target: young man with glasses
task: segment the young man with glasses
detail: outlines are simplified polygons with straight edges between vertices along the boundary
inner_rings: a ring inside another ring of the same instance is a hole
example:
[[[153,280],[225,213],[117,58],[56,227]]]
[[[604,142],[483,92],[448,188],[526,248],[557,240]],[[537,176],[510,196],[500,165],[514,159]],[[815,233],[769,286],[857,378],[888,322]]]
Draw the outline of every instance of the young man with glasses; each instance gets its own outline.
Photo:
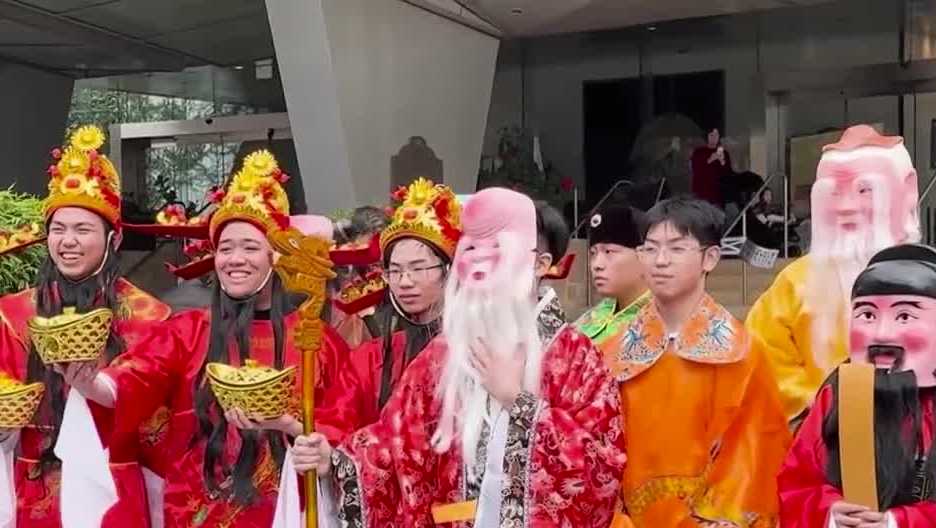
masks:
[[[613,350],[637,313],[648,303],[650,298],[636,250],[640,244],[644,222],[644,213],[634,208],[620,205],[608,205],[599,210],[591,219],[589,227],[589,264],[595,289],[604,298],[575,322],[579,330],[586,335],[601,349],[607,351]]]
[[[661,202],[648,211],[644,242],[637,250],[652,297],[626,331],[617,350],[605,358],[619,382],[628,460],[625,468],[621,498],[622,507],[612,526],[644,528],[707,527],[775,527],[778,510],[775,478],[790,440],[776,385],[759,351],[751,348],[743,326],[705,292],[705,276],[715,269],[720,257],[719,240],[725,215],[711,204],[698,200],[678,198]]]
[[[385,279],[389,287],[386,300],[375,315],[384,336],[365,342],[353,351],[334,383],[330,384],[316,412],[316,428],[336,444],[355,430],[375,422],[406,367],[439,332],[445,283],[456,245],[461,234],[460,207],[452,189],[421,179],[398,191],[392,196],[398,203],[389,226],[381,234],[380,241]]]

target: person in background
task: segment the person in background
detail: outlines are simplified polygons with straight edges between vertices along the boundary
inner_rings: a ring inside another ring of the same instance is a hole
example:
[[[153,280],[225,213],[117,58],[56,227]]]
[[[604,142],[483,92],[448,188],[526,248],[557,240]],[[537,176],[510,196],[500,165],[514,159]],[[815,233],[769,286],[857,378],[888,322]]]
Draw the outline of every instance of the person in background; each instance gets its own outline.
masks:
[[[691,157],[692,179],[691,187],[693,195],[697,198],[707,201],[720,208],[724,207],[724,200],[722,194],[722,179],[730,178],[733,171],[730,157],[721,143],[721,135],[718,128],[713,128],[708,131],[705,145],[696,148]]]
[[[537,238],[535,272],[538,283],[538,303],[536,308],[540,331],[540,336],[544,343],[548,343],[566,322],[566,316],[557,293],[554,288],[544,283],[550,272],[566,254],[569,244],[570,230],[561,213],[544,201],[536,201]]]
[[[650,300],[636,248],[640,246],[645,220],[644,213],[632,207],[621,205],[607,205],[593,216],[589,225],[589,261],[594,287],[603,298],[598,304],[581,316],[575,324],[579,330],[591,339],[603,351],[615,349],[619,344],[619,340],[635,316]]]
[[[627,457],[621,493],[622,507],[612,527],[661,528],[775,528],[778,511],[776,477],[790,440],[776,384],[760,351],[750,345],[743,325],[706,292],[706,278],[716,267],[720,258],[720,237],[725,215],[709,202],[675,197],[661,202],[648,211],[639,254],[652,299],[634,318],[617,347],[604,357],[618,380]]]
[[[338,249],[357,249],[366,248],[372,241],[388,224],[388,218],[386,212],[374,206],[364,206],[354,209],[350,219],[335,222],[333,239]],[[329,322],[352,349],[371,339],[379,337],[384,333],[375,314],[376,306],[369,306],[356,313],[348,314],[333,303],[327,303],[322,315],[323,319]],[[380,270],[380,262],[375,262],[369,265],[336,267],[335,271],[337,276],[329,283],[329,292],[332,299],[353,282],[362,280]]]

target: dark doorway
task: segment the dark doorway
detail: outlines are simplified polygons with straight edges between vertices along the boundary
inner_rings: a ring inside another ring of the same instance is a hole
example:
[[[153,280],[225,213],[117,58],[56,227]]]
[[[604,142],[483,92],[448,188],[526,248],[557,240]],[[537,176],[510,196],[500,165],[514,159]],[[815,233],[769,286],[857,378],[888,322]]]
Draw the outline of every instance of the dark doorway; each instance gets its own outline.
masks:
[[[724,136],[725,95],[723,71],[710,71],[694,73],[655,76],[649,80],[636,78],[585,82],[583,89],[584,115],[584,151],[587,211],[621,179],[630,179],[631,169],[628,162],[633,145],[642,126],[651,118],[670,113],[684,114],[704,129],[719,128]]]

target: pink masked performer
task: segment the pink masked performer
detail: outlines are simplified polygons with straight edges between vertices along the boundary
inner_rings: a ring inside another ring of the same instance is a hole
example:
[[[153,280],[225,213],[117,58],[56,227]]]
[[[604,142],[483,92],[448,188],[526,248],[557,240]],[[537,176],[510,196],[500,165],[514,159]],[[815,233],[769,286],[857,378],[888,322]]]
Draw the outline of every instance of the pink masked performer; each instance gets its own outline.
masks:
[[[454,256],[454,272],[447,284],[442,333],[408,367],[376,423],[351,435],[341,446],[333,450],[321,434],[298,438],[293,449],[297,470],[318,469],[323,484],[329,484],[334,514],[349,526],[386,527],[466,526],[468,520],[477,528],[523,526],[546,527],[607,527],[610,522],[624,462],[623,445],[617,388],[599,353],[585,337],[567,325],[548,342],[542,342],[537,330],[535,277],[536,222],[534,204],[527,196],[504,189],[491,187],[470,198],[463,212],[463,234]],[[320,503],[319,516],[331,521],[325,504]]]
[[[876,252],[897,244],[915,242],[920,238],[917,204],[918,198],[917,175],[901,137],[880,135],[866,124],[847,128],[839,142],[824,146],[811,196],[812,232],[810,253],[792,263],[780,273],[773,284],[751,308],[745,323],[753,337],[761,341],[778,382],[785,411],[791,420],[803,417],[817,390],[831,370],[847,357],[846,325],[851,288],[855,278]]]
[[[878,508],[868,508],[845,502],[842,491],[842,463],[839,450],[839,375],[838,370],[819,391],[815,404],[805,420],[788,455],[778,479],[781,501],[781,524],[784,528],[845,527],[918,528],[936,526],[936,495],[934,491],[936,468],[934,408],[936,351],[936,250],[922,245],[901,245],[879,252],[854,282],[850,328],[851,362],[871,362],[875,365],[873,427],[878,504]]]

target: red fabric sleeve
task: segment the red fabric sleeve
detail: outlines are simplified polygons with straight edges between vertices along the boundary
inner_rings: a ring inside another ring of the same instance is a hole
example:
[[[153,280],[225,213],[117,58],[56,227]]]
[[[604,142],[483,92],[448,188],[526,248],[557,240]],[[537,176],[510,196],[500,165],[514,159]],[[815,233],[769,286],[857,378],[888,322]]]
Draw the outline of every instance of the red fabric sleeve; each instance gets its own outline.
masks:
[[[531,463],[528,469],[530,526],[568,526],[602,528],[609,526],[618,494],[626,458],[618,387],[599,352],[587,337],[568,327],[555,340],[543,359],[543,393],[540,398],[542,407],[535,415]]]
[[[826,447],[822,440],[822,427],[824,418],[831,409],[833,400],[832,386],[826,385],[820,391],[811,410],[799,430],[778,476],[778,488],[780,497],[781,525],[785,528],[807,528],[824,527],[827,520],[828,512],[832,504],[843,499],[841,490],[827,483],[825,474],[826,460]]]
[[[116,429],[125,432],[137,432],[143,421],[147,419],[162,405],[168,405],[172,388],[178,384],[185,382],[188,365],[194,354],[205,354],[199,345],[207,329],[206,314],[201,310],[194,310],[177,315],[161,325],[154,325],[136,343],[104,370],[117,384],[116,414],[117,418]]]

